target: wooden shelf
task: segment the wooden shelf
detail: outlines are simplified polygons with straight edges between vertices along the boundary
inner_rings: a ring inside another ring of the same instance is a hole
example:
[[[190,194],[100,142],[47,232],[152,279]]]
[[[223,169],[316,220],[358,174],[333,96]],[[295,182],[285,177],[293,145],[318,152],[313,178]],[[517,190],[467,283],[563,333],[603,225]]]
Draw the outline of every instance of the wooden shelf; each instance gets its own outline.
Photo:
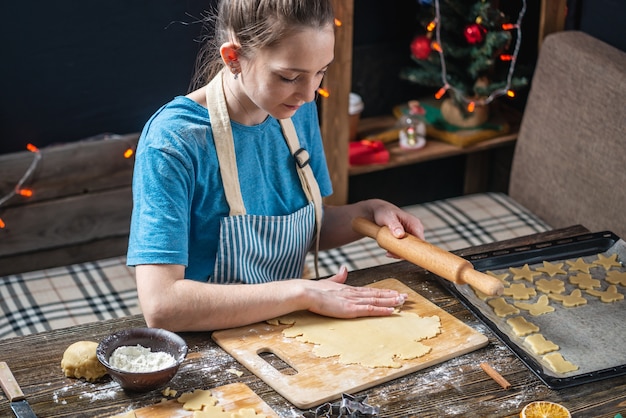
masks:
[[[507,134],[483,141],[471,146],[461,147],[446,143],[438,140],[428,139],[425,147],[417,150],[405,150],[399,147],[398,141],[387,143],[386,146],[390,153],[390,160],[387,164],[353,165],[349,166],[349,175],[357,175],[379,171],[401,166],[419,163],[434,160],[465,154],[471,154],[514,143],[517,138],[517,129]],[[375,126],[381,130],[388,129],[392,127],[395,122],[394,118],[390,116],[385,116],[365,119],[359,129],[360,133],[368,132],[369,127]]]
[[[386,146],[390,153],[390,161],[384,164],[354,165],[349,166],[348,171],[349,176],[353,176],[381,171],[398,167],[462,155],[466,155],[466,162],[464,184],[464,193],[467,194],[485,191],[487,186],[489,170],[491,163],[488,153],[489,150],[514,144],[518,136],[520,115],[512,111],[507,119],[511,126],[509,133],[485,140],[470,146],[462,147],[454,145],[436,139],[428,139],[425,147],[417,150],[405,150],[400,147],[398,141],[387,142]],[[379,116],[381,117],[365,118],[359,123],[358,137],[362,138],[391,129],[397,121],[393,116]]]

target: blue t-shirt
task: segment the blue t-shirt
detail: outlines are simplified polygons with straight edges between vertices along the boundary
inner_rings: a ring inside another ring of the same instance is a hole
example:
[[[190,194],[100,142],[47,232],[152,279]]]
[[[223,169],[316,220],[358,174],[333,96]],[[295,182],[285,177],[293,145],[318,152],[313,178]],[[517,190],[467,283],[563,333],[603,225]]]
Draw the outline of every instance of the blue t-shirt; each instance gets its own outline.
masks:
[[[224,192],[207,109],[188,98],[179,96],[164,106],[153,115],[144,128],[138,144],[133,179],[133,206],[127,263],[132,266],[144,264],[178,264],[186,266],[185,278],[206,282],[213,273],[218,243],[220,218],[229,216],[229,209]],[[269,116],[263,123],[251,127],[231,122],[235,146],[238,173],[242,196],[247,215],[279,216],[293,213],[308,203],[295,167],[295,161],[284,138],[278,121]],[[325,159],[315,103],[311,102],[302,106],[292,118],[301,146],[309,152],[311,166],[319,185],[322,196],[329,196],[333,191]]]

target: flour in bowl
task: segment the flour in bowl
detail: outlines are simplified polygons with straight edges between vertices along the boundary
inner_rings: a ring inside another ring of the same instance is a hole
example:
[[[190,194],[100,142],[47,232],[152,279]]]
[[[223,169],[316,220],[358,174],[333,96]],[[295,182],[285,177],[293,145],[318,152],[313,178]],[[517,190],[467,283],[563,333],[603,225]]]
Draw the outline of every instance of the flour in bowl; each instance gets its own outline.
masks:
[[[168,368],[176,364],[176,359],[170,354],[163,352],[151,352],[151,350],[138,344],[135,346],[121,346],[114,350],[109,359],[109,364],[114,368],[121,371],[137,373],[146,372],[154,372]]]

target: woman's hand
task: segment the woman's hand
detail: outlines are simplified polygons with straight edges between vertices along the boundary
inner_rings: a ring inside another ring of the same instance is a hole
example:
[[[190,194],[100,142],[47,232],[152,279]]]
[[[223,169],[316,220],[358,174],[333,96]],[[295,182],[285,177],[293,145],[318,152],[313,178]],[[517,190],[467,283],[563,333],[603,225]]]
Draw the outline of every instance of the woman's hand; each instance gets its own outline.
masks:
[[[381,200],[369,200],[373,221],[380,226],[387,226],[392,234],[397,238],[402,238],[408,233],[424,240],[424,229],[422,223],[418,218],[394,205],[388,202]]]
[[[346,267],[341,267],[339,273],[326,279],[305,282],[310,303],[308,310],[321,315],[338,318],[353,318],[367,316],[384,316],[391,315],[396,307],[402,305],[406,299],[407,295],[394,290],[364,287],[355,287],[344,284],[347,277],[347,271]]]

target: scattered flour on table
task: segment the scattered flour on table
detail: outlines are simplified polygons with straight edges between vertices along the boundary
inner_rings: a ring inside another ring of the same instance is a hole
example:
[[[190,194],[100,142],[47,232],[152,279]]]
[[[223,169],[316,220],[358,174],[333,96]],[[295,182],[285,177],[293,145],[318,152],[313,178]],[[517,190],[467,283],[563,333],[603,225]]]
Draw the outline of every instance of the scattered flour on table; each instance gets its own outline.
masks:
[[[162,352],[152,352],[150,349],[139,345],[133,346],[122,346],[115,349],[109,358],[109,364],[114,368],[122,371],[131,372],[152,372],[165,369],[176,364],[176,359],[168,353]]]

